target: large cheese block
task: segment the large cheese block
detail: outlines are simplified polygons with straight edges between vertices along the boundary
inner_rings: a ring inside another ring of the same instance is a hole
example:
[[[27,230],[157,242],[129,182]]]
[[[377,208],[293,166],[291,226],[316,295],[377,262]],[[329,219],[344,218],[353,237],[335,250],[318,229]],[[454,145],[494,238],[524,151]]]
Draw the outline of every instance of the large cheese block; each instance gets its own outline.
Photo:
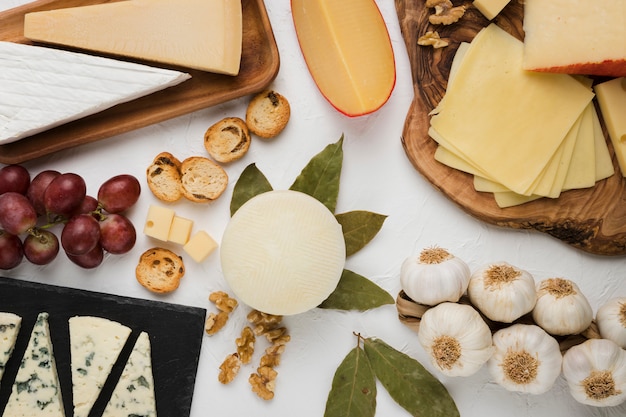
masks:
[[[237,75],[240,67],[242,44],[242,9],[240,0],[133,0],[29,13],[25,16],[24,35],[31,40],[69,46],[104,53],[118,55],[230,75]]]
[[[16,340],[21,326],[22,318],[16,314],[5,312],[0,312],[0,381],[1,381],[6,365],[13,352]]]
[[[626,76],[626,0],[525,0],[524,5],[523,27],[525,34],[523,68],[528,70],[577,74],[589,74],[609,76]]]
[[[14,382],[10,396],[3,413],[2,417],[36,417],[40,416],[53,417],[65,417],[60,385],[56,367],[56,363],[53,351],[48,322],[48,313],[42,311],[38,316],[32,331],[29,341]]]
[[[69,327],[71,362],[71,372],[73,392],[74,417],[87,417],[103,387],[110,372],[131,332],[130,328],[119,323],[104,318],[88,316],[77,316],[69,318]]]
[[[626,78],[622,77],[600,83],[594,87],[597,95],[597,99],[609,134],[622,174],[626,177]]]
[[[334,291],[340,279],[345,262],[345,244],[341,226],[328,208],[311,196],[297,191],[280,190],[263,193],[249,200],[235,212],[224,232],[221,244],[221,264],[225,279],[234,293],[243,303],[268,314],[289,315],[301,313],[316,307]]]
[[[154,379],[152,369],[151,346],[149,336],[147,332],[141,332],[137,339],[125,366],[102,416],[103,417],[129,417],[133,416],[150,417],[157,417],[154,385]]]
[[[106,58],[36,46],[7,42],[0,42],[0,144],[13,142],[40,132],[104,110],[118,104],[129,101],[178,84],[190,78],[189,74]]]

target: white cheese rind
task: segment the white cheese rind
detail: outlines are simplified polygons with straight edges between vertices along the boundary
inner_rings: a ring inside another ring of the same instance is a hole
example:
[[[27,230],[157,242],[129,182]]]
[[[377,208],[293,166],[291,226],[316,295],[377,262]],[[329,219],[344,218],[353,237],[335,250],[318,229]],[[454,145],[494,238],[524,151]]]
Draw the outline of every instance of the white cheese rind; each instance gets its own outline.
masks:
[[[37,46],[0,41],[0,144],[10,143],[66,123],[100,112],[117,104],[124,103],[169,87],[174,86],[190,78],[186,73],[84,54]]]
[[[71,370],[73,390],[74,417],[87,417],[101,391],[112,368],[124,346],[131,332],[130,328],[119,323],[104,318],[88,316],[76,316],[69,319],[71,362]]]
[[[341,226],[328,208],[311,196],[297,191],[279,190],[264,193],[250,199],[235,212],[224,232],[220,252],[222,269],[226,280],[237,297],[251,307],[268,314],[289,315],[301,313],[316,307],[334,291],[341,276],[345,263],[345,243]]]
[[[120,378],[115,388],[104,412],[102,417],[127,417],[131,416],[156,417],[156,404],[154,390],[154,381],[152,369],[151,349],[149,335],[145,332],[141,332],[130,355]]]
[[[21,326],[22,318],[16,314],[5,312],[0,312],[0,381],[1,381],[7,363],[13,352],[16,340]]]
[[[2,417],[35,417],[39,416],[60,417],[65,417],[61,392],[48,324],[48,313],[42,312],[38,316],[32,331],[29,342],[13,385],[11,394]]]

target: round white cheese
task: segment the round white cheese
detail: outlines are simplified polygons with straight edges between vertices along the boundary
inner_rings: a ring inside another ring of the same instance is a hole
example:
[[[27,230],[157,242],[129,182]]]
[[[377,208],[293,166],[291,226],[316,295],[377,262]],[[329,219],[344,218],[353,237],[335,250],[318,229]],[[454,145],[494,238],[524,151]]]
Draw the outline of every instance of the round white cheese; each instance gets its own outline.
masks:
[[[301,313],[316,307],[334,291],[340,279],[345,263],[345,243],[341,226],[329,209],[316,199],[304,193],[288,190],[266,192],[252,198],[239,208],[232,217],[224,232],[221,245],[221,263],[225,279],[237,297],[245,304],[264,313],[279,315],[291,315]]]

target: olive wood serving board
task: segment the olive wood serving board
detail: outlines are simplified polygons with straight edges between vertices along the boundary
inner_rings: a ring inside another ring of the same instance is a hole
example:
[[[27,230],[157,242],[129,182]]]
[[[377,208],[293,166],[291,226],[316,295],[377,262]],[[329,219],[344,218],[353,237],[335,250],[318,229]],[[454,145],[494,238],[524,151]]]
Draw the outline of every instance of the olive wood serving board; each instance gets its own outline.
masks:
[[[242,0],[243,26],[242,56],[240,72],[236,77],[139,61],[134,61],[148,65],[164,67],[189,73],[192,78],[178,85],[129,102],[118,105],[104,111],[9,144],[0,145],[0,163],[19,163],[72,147],[96,141],[153,124],[263,90],[272,82],[278,73],[280,62],[278,50],[263,0]],[[0,40],[31,44],[23,35],[24,15],[29,12],[112,2],[120,0],[38,0],[0,13]]]
[[[593,188],[563,192],[558,199],[543,198],[519,206],[504,208],[498,207],[492,194],[474,191],[472,176],[444,165],[433,159],[437,144],[428,134],[430,112],[444,95],[450,68],[455,52],[461,42],[469,42],[489,21],[468,1],[462,2],[454,1],[455,5],[464,4],[468,9],[460,21],[452,25],[435,27],[428,22],[428,17],[433,11],[424,7],[424,1],[404,0],[394,0],[403,37],[406,45],[411,66],[415,94],[403,127],[402,144],[411,163],[431,184],[468,213],[481,220],[494,225],[518,229],[534,229],[548,234],[568,244],[587,252],[600,255],[626,255],[626,182],[620,171],[610,141],[609,146],[615,169],[614,175],[597,183]],[[519,0],[512,0],[493,22],[522,41],[523,4]],[[437,30],[442,38],[450,39],[449,46],[437,49],[417,45],[417,39],[429,30]]]

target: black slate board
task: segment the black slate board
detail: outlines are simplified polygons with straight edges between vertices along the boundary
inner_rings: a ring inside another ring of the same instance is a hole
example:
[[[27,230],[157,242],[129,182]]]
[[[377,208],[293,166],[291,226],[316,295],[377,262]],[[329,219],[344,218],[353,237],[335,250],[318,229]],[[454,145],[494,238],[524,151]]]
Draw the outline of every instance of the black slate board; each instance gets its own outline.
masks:
[[[13,381],[37,316],[41,312],[48,312],[51,336],[58,369],[66,415],[71,416],[73,411],[72,402],[68,318],[77,315],[89,315],[102,317],[119,322],[131,328],[132,333],[114,368],[90,416],[99,416],[102,412],[134,344],[140,332],[145,330],[150,336],[158,416],[189,417],[201,345],[204,333],[205,309],[62,287],[0,277],[0,310],[20,315],[23,319],[15,350],[6,368],[0,387],[0,411],[4,409],[10,393]]]

